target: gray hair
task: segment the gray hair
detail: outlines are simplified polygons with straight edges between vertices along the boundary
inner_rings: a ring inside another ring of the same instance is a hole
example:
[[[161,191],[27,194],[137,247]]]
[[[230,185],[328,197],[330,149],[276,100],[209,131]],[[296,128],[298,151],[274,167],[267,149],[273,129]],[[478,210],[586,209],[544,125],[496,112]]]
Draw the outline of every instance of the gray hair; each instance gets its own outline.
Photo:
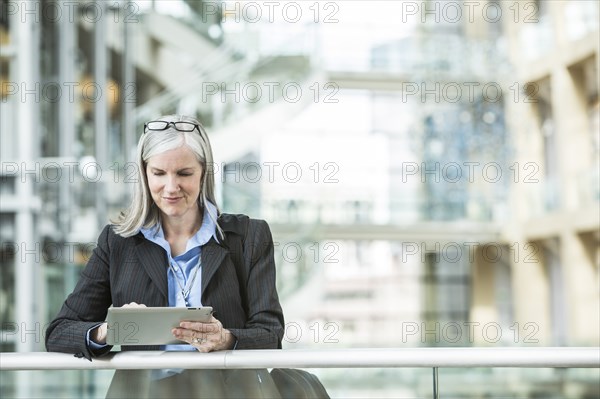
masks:
[[[198,125],[198,129],[191,132],[181,132],[171,126],[165,131],[151,131],[142,134],[137,146],[136,161],[138,172],[138,178],[135,183],[131,202],[128,208],[120,213],[114,222],[114,231],[124,237],[129,237],[138,233],[141,228],[148,228],[160,223],[160,212],[153,200],[148,185],[148,180],[146,172],[146,165],[150,157],[185,145],[194,153],[202,168],[201,188],[198,203],[201,213],[207,200],[216,206],[214,172],[212,151],[208,137],[204,128],[201,123],[192,117],[177,115],[167,115],[156,119],[161,121],[174,122],[189,122]],[[217,216],[208,211],[210,219],[217,218],[220,212],[217,206]],[[223,232],[214,219],[220,237],[224,237]]]

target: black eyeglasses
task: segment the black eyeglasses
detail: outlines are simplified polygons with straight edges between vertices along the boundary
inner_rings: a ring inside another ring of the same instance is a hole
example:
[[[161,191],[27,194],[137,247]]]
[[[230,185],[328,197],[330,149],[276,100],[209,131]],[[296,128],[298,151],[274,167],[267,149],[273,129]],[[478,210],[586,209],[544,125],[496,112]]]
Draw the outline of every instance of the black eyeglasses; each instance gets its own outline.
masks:
[[[201,131],[199,125],[191,122],[184,122],[182,121],[178,122],[158,121],[151,121],[144,124],[144,134],[148,131],[163,131],[168,129],[172,125],[175,130],[183,132],[193,132],[196,128],[201,135]]]

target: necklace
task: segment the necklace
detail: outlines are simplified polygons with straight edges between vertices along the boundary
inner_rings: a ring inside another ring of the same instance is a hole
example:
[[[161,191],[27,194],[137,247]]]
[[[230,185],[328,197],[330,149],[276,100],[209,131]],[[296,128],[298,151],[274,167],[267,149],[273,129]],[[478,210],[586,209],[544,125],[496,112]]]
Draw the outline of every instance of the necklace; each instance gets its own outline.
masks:
[[[199,259],[198,265],[197,265],[190,281],[187,290],[181,283],[173,266],[173,263],[169,263],[169,266],[173,273],[177,283],[180,288],[181,294],[184,300],[186,307],[190,307],[189,298],[188,298],[192,287],[196,278],[199,269],[201,265],[201,260]],[[184,274],[180,267],[178,265],[178,269]]]

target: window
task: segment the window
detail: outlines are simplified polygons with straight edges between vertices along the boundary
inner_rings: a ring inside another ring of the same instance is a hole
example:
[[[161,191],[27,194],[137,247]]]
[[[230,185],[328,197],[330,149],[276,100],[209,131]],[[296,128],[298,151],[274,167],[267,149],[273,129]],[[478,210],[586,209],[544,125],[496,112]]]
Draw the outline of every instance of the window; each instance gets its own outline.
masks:
[[[442,251],[426,253],[425,258],[423,281],[423,311],[422,319],[426,324],[423,344],[436,346],[466,345],[469,338],[464,333],[457,337],[456,330],[465,326],[469,319],[470,295],[470,264],[467,257],[460,255],[466,253],[467,248],[455,249],[445,245]]]
[[[560,258],[560,243],[558,239],[554,238],[542,242],[542,252],[548,284],[548,288],[550,301],[550,316],[552,344],[556,346],[561,346],[567,344],[567,327],[566,302],[563,274]]]

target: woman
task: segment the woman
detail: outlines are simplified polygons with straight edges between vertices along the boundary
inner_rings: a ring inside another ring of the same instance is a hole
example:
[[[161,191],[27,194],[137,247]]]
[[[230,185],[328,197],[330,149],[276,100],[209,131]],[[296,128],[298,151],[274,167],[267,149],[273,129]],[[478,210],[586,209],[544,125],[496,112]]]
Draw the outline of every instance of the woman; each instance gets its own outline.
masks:
[[[131,204],[112,225],[107,225],[99,236],[98,243],[73,292],[68,296],[56,318],[47,328],[46,345],[48,351],[68,352],[88,359],[108,353],[111,348],[106,342],[107,326],[105,322],[108,307],[139,306],[213,307],[216,316],[209,323],[185,322],[171,332],[183,345],[162,347],[152,346],[124,346],[122,350],[151,349],[213,351],[235,349],[280,349],[284,328],[283,314],[276,291],[272,236],[265,221],[250,220],[244,232],[240,227],[243,216],[220,214],[215,201],[212,151],[204,128],[196,119],[171,114],[146,124],[137,148],[137,161],[140,179],[136,182]],[[243,261],[247,271],[246,285],[241,288],[233,255],[227,247],[228,236],[244,235]],[[151,377],[156,381],[172,381],[182,378],[182,370],[162,370]]]

